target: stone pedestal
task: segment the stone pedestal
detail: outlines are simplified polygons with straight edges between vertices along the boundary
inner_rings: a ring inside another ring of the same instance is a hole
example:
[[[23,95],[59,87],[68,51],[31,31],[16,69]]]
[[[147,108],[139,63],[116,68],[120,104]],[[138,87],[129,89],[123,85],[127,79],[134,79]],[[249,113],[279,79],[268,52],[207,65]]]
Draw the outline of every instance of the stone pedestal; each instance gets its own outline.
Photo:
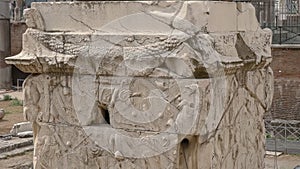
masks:
[[[271,60],[270,44],[271,40],[271,30],[261,30],[256,20],[254,8],[248,3],[194,1],[186,2],[106,2],[97,2],[32,3],[32,8],[26,11],[25,15],[28,28],[23,39],[23,51],[18,55],[6,59],[7,63],[14,64],[24,72],[32,73],[24,83],[24,114],[27,120],[33,122],[35,152],[34,157],[35,168],[97,168],[126,169],[137,168],[162,169],[189,168],[206,169],[210,168],[221,169],[244,169],[249,168],[264,169],[264,130],[263,115],[270,107],[273,91],[273,76],[269,64]]]

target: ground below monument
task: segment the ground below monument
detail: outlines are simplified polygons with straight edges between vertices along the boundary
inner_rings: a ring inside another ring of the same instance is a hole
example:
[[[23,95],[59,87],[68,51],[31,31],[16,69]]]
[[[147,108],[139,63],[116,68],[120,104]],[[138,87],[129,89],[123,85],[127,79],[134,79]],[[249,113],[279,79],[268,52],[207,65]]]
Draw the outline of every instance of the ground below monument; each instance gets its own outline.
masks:
[[[11,129],[13,125],[13,124],[24,121],[24,120],[22,112],[22,105],[17,105],[16,101],[10,100],[6,100],[8,101],[0,101],[0,109],[4,109],[5,113],[5,114],[4,118],[0,120],[0,135],[7,134],[8,134]]]

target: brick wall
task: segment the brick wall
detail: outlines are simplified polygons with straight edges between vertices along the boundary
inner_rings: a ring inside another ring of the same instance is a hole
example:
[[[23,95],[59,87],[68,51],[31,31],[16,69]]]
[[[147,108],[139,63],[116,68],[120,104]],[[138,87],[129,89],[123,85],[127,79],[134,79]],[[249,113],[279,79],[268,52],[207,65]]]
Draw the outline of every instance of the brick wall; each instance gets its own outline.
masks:
[[[272,51],[273,61],[272,60],[271,66],[274,72],[274,75],[276,79],[279,78],[299,79],[300,77],[300,45],[298,49],[278,48],[274,49],[273,47]]]
[[[300,79],[275,79],[274,94],[272,106],[269,114],[266,114],[266,118],[270,119],[275,119],[296,120],[300,120]]]
[[[282,48],[280,49],[272,49],[273,63],[272,61],[271,66],[274,72],[275,81],[274,82],[274,94],[272,106],[270,112],[266,113],[265,118],[270,119],[275,119],[296,120],[300,120],[300,49],[294,49]]]

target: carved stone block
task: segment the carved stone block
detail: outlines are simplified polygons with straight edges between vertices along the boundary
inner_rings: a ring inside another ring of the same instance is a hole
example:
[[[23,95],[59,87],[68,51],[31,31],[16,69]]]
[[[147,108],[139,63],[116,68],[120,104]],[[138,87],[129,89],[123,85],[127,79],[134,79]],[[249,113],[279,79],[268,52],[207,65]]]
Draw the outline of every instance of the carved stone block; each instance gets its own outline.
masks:
[[[264,130],[263,115],[270,107],[273,91],[273,75],[269,65],[271,58],[270,48],[271,32],[259,28],[250,4],[243,3],[202,1],[169,2],[77,2],[35,3],[26,15],[29,28],[24,35],[23,50],[20,54],[6,59],[7,63],[14,64],[24,72],[32,73],[24,83],[24,112],[26,119],[33,123],[34,139],[34,168],[109,168],[113,169],[144,168],[154,169],[197,168],[239,169],[248,168],[263,169],[264,149]],[[246,26],[255,21],[253,27]]]

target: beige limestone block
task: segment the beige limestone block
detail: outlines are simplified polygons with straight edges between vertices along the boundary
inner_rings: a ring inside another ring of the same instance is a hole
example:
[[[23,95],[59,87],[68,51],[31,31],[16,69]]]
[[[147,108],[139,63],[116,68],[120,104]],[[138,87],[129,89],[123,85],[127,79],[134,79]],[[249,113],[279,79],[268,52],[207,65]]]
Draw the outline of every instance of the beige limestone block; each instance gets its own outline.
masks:
[[[264,131],[263,114],[270,108],[273,92],[273,75],[269,65],[271,58],[271,34],[269,30],[259,29],[252,6],[246,3],[199,1],[176,2],[172,1],[114,2],[103,1],[99,2],[64,2],[34,3],[31,9],[26,12],[27,22],[29,28],[24,35],[22,53],[5,59],[7,63],[14,64],[24,72],[32,73],[24,83],[24,117],[33,124],[34,140],[34,168],[41,168],[92,168],[124,169],[133,168],[164,169],[210,168],[231,169],[244,169],[248,168],[263,169],[264,147]]]
[[[236,3],[226,2],[209,2],[209,16],[207,30],[209,32],[213,32],[211,33],[218,32],[236,32],[237,30],[237,10]]]
[[[44,30],[45,28],[44,22],[43,19],[40,14],[36,9],[32,8],[29,8],[24,10],[24,17],[26,18],[26,22],[25,20],[27,26],[29,27],[27,28],[35,28],[39,30]]]
[[[237,5],[237,12],[238,10],[237,19],[237,30],[240,31],[256,31],[260,29],[260,26],[258,21],[257,20],[255,12],[255,9],[253,5],[249,3],[242,2],[238,2]]]
[[[237,39],[237,34],[235,33],[214,33],[210,34],[214,37],[214,41],[215,49],[222,55],[232,57],[237,57],[238,55],[236,47]]]
[[[71,31],[94,32],[101,31],[105,32],[105,26],[109,23],[123,17],[127,17],[122,24],[133,26],[131,30],[142,30],[146,32],[159,32],[168,30],[167,25],[174,24],[174,26],[179,26],[177,20],[180,19],[184,19],[200,29],[210,32],[233,32],[237,31],[238,20],[237,19],[237,5],[231,2],[203,1],[179,2],[170,1],[157,3],[148,1],[142,2],[130,2],[124,3],[115,1],[117,2],[96,3],[98,2],[85,3],[77,2],[67,3],[63,2],[55,3],[32,3],[32,10],[38,10],[41,15],[39,20],[43,20],[46,27],[46,31]],[[176,14],[175,22],[171,23],[169,19],[175,16]],[[121,31],[110,26],[109,31]],[[130,15],[135,15],[134,19],[130,19]],[[58,16],[61,20],[55,20]],[[156,29],[149,29],[154,27],[154,24]],[[47,9],[52,8],[51,12]],[[114,8],[114,12],[110,11]],[[214,22],[214,20],[218,20],[218,22]]]

